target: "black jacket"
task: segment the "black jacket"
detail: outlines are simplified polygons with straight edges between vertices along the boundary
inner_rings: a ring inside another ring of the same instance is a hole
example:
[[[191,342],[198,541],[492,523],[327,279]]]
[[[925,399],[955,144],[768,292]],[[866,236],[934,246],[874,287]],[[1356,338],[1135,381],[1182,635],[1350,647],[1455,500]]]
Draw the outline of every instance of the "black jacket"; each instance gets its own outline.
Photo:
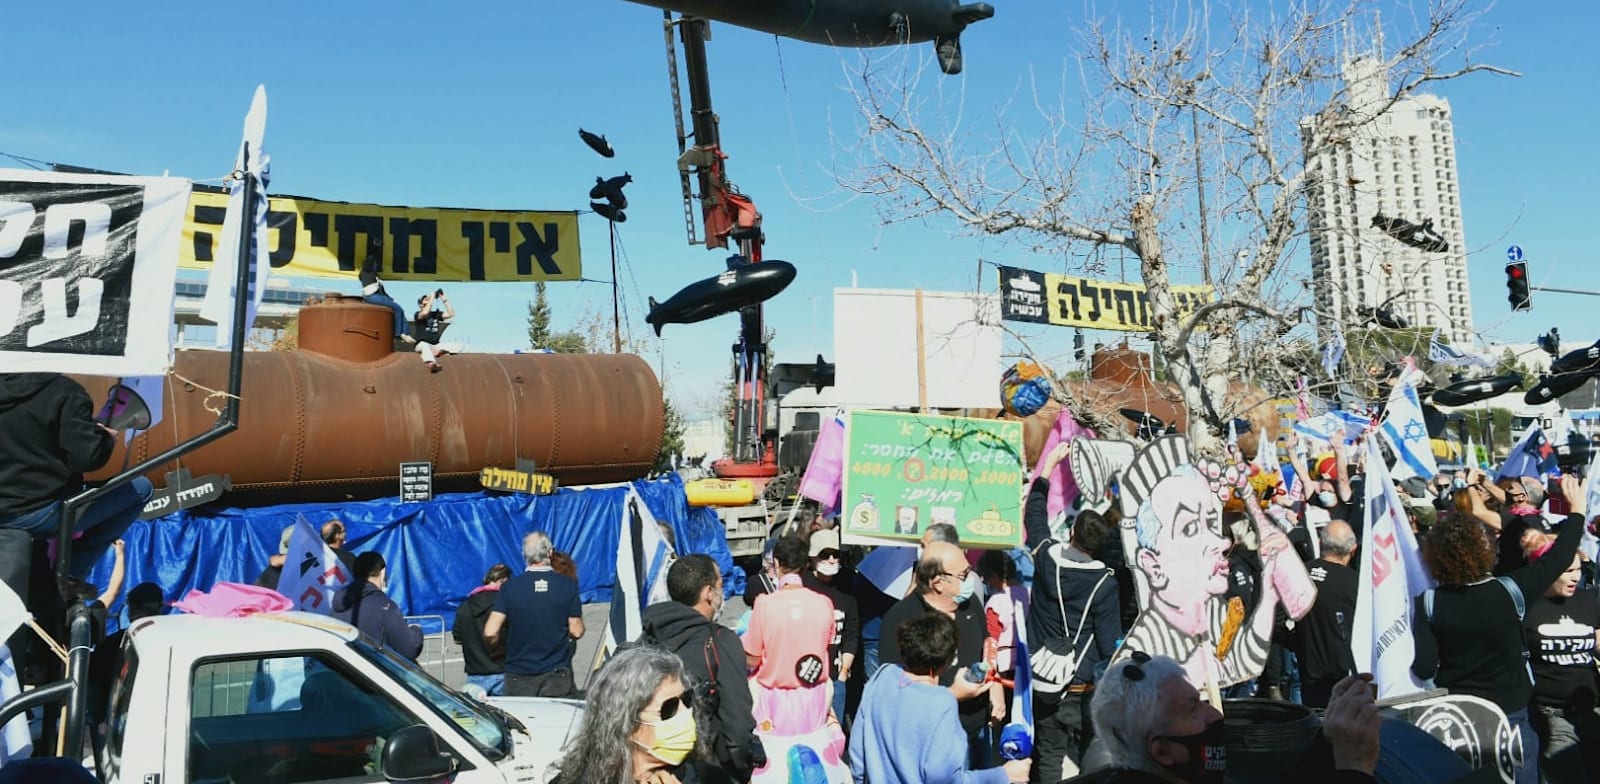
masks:
[[[411,660],[416,660],[422,649],[423,636],[419,628],[408,625],[399,609],[385,593],[370,582],[363,581],[348,586],[336,594],[333,603],[333,617],[351,624],[380,644]]]
[[[503,673],[504,650],[501,646],[491,649],[484,637],[484,628],[498,596],[497,589],[476,590],[461,604],[456,613],[453,631],[454,638],[462,647],[466,675],[493,675]]]
[[[748,683],[746,659],[742,642],[732,630],[714,623],[689,606],[669,601],[647,606],[642,619],[644,639],[654,641],[677,655],[690,675],[701,682],[713,682],[711,666],[716,668],[714,681],[718,692],[717,725],[716,736],[710,744],[719,766],[738,781],[747,781],[754,767],[752,745],[755,741],[755,723],[753,717],[753,700]],[[711,652],[706,649],[707,635],[712,641]]]
[[[1024,514],[1026,544],[1034,554],[1035,575],[1027,622],[1032,669],[1036,676],[1035,698],[1048,701],[1059,698],[1059,691],[1072,682],[1093,683],[1096,668],[1111,657],[1124,630],[1120,610],[1120,587],[1113,570],[1098,560],[1074,560],[1069,554],[1069,545],[1050,537],[1047,506],[1049,479],[1042,477],[1035,479],[1027,499]],[[1050,681],[1056,688],[1037,688],[1042,681]],[[1067,673],[1074,657],[1078,658],[1077,668]]]
[[[82,485],[82,474],[98,469],[109,460],[116,440],[94,422],[94,403],[81,385],[61,374],[49,373],[0,374],[0,519],[34,511],[77,492]]]

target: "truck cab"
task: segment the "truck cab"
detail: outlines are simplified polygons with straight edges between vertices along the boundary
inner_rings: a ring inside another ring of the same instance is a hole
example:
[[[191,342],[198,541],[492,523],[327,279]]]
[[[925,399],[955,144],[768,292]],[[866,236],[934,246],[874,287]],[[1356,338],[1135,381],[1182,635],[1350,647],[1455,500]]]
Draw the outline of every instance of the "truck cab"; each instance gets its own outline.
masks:
[[[583,704],[565,700],[502,698],[485,705],[451,690],[402,657],[373,645],[347,624],[311,613],[282,613],[227,619],[178,614],[136,621],[126,638],[123,662],[111,687],[100,763],[105,782],[149,784],[296,784],[300,782],[381,783],[380,760],[386,742],[404,730],[414,739],[419,724],[435,735],[440,752],[453,760],[457,784],[503,784],[542,781],[578,726]]]

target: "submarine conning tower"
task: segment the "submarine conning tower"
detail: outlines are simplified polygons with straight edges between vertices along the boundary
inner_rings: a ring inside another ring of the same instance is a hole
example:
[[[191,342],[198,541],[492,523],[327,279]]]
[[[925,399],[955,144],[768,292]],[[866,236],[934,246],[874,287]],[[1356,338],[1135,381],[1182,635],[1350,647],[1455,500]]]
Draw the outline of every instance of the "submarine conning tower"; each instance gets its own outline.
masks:
[[[631,354],[461,353],[441,358],[442,372],[430,373],[418,354],[393,339],[393,311],[349,296],[333,294],[300,309],[296,351],[246,351],[237,431],[145,474],[158,488],[166,485],[165,473],[186,467],[192,475],[227,474],[233,486],[221,503],[232,506],[396,495],[400,462],[433,462],[435,492],[478,490],[478,473],[485,467],[515,468],[518,458],[530,459],[565,485],[628,481],[646,476],[654,463],[664,427],[661,383],[644,359]],[[228,352],[209,350],[179,350],[164,389],[163,419],[116,451],[95,479],[109,477],[129,458],[137,463],[213,426],[222,399],[217,390],[227,389]],[[112,378],[78,377],[94,398],[103,400]],[[452,330],[492,328],[459,315]]]

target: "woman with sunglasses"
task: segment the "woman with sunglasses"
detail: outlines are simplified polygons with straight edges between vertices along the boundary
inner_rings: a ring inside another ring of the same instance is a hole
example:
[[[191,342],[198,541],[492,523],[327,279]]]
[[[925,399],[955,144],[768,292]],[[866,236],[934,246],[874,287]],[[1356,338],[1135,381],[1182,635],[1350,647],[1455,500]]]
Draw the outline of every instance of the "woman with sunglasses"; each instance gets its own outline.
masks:
[[[677,656],[652,644],[622,647],[599,671],[589,685],[582,722],[564,757],[555,764],[556,774],[551,784],[732,784],[733,778],[713,764],[699,737],[694,714],[693,688]]]

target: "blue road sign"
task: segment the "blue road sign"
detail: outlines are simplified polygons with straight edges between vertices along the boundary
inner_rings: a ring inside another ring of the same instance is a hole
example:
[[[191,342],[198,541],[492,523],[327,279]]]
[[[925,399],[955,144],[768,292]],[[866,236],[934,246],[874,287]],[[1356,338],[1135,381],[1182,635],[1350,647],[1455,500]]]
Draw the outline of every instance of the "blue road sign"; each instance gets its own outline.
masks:
[[[1516,245],[1512,245],[1507,249],[1506,254],[1509,261],[1514,262],[1523,261],[1523,252],[1520,246]]]

